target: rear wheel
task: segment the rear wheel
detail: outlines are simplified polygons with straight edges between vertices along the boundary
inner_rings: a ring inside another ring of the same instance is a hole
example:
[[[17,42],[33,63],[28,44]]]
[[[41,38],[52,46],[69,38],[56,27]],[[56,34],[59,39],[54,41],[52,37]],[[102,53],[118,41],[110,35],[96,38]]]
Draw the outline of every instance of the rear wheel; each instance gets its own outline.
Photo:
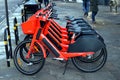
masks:
[[[89,58],[85,57],[86,58],[76,57],[72,58],[72,61],[75,67],[79,70],[86,72],[95,72],[102,68],[106,62],[107,57],[107,53],[106,48],[102,48],[99,52],[98,50],[98,53],[96,52],[93,56],[96,54],[100,53],[99,54],[97,57],[93,58]],[[98,56],[99,56],[99,57],[98,58]]]
[[[32,75],[38,72],[43,68],[45,61],[44,57],[43,56],[43,52],[40,46],[36,46],[36,44],[35,47],[37,47],[38,50],[34,49],[34,50],[31,54],[29,59],[26,59],[26,56],[29,49],[28,49],[31,42],[32,41],[27,40],[29,41],[23,41],[19,44],[18,45],[15,49],[14,54],[14,63],[17,69],[22,73],[26,75]],[[26,49],[27,47],[27,51]]]

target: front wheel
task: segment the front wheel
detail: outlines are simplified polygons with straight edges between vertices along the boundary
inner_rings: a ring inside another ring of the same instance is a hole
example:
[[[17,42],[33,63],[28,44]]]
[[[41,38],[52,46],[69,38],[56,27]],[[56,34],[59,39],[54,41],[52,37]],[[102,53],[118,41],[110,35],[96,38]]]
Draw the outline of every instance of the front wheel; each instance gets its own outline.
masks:
[[[28,48],[29,48],[29,44],[32,42],[29,40],[25,41],[23,41],[20,43],[18,45],[15,49],[14,54],[13,58],[14,56],[14,63],[17,69],[22,73],[26,75],[31,75],[35,74],[40,71],[43,67],[45,62],[45,60],[43,56],[43,52],[40,46],[35,46],[39,49],[36,51],[34,51],[37,49],[34,49],[34,50],[31,54],[31,57],[28,59],[25,58],[25,56],[26,56],[29,49]],[[27,52],[24,48],[27,48],[28,49]]]
[[[81,60],[81,57],[76,57],[72,58],[72,61],[75,67],[79,70],[85,72],[95,72],[102,68],[106,62],[107,58],[107,52],[105,47],[103,48],[99,51],[101,56],[98,58],[97,59],[97,60],[92,61],[93,59],[92,60],[88,59],[84,60],[86,59],[83,60],[85,61]],[[87,62],[87,60],[88,60],[88,61]]]

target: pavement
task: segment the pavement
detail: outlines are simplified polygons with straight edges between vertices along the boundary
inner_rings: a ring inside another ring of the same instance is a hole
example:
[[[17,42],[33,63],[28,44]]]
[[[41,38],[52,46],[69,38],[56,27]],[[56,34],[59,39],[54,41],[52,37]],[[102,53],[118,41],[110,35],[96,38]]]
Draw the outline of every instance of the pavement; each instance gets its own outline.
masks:
[[[80,71],[79,71],[75,68],[71,62],[70,63],[64,76],[63,74],[64,68],[64,64],[59,62],[59,61],[52,60],[51,56],[46,59],[46,62],[42,70],[38,73],[32,76],[27,76],[20,73],[15,67],[13,63],[13,60],[11,60],[11,67],[7,68],[5,57],[1,58],[0,61],[0,80],[120,80],[119,76],[120,72],[120,30],[120,8],[118,8],[118,13],[112,12],[111,13],[108,6],[99,5],[99,11],[96,17],[97,24],[91,24],[91,19],[89,18],[85,18],[85,20],[89,22],[94,29],[98,31],[98,32],[104,39],[107,46],[107,48],[108,56],[107,61],[104,67],[98,71],[93,73],[87,73]],[[62,18],[65,16],[83,17],[82,4],[80,3],[67,3],[56,1],[57,9],[58,17]],[[13,14],[10,15],[10,25],[12,40],[13,51],[16,46],[14,42],[15,42],[14,38],[13,29],[13,18],[16,16],[20,25],[21,21],[20,13],[21,7],[18,7]],[[21,30],[21,27],[19,27],[19,31],[20,41],[23,40],[24,36]],[[66,22],[61,20],[61,21],[58,22],[63,26],[65,26]],[[3,27],[5,26],[5,21],[0,25]],[[4,50],[0,55],[5,55],[5,54]]]

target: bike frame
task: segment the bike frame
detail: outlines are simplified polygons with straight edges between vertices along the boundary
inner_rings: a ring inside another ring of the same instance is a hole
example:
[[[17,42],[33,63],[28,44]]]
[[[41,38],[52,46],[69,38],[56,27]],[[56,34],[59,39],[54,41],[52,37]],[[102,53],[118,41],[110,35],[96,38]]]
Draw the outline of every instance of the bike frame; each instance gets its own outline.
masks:
[[[37,12],[32,16],[24,23],[22,23],[22,29],[25,34],[32,34],[33,36],[31,43],[30,48],[26,56],[26,58],[30,58],[30,56],[34,50],[35,43],[37,43],[41,48],[43,52],[44,58],[46,58],[46,51],[47,49],[50,53],[54,53],[52,54],[57,58],[59,58],[63,60],[68,60],[70,58],[76,57],[80,56],[85,57],[88,55],[92,55],[95,53],[93,52],[68,52],[69,45],[74,41],[75,43],[74,38],[72,40],[68,40],[69,37],[68,34],[67,28],[65,28],[59,25],[55,20],[50,18],[49,20],[49,18],[52,13],[50,8],[50,10],[46,10],[42,9]],[[34,28],[30,30],[32,31],[29,31],[27,26],[32,27],[30,28]],[[40,21],[44,22],[44,25],[42,25],[41,26]]]

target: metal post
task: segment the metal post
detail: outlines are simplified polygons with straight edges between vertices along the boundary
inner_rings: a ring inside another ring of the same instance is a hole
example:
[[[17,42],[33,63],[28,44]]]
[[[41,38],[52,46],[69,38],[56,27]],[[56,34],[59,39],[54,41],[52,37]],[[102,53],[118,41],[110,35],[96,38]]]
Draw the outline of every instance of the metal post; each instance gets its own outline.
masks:
[[[9,26],[9,20],[8,7],[7,0],[5,0],[5,5],[6,17],[6,21],[8,33],[8,38],[10,50],[9,53],[9,55],[12,59],[12,50],[11,39]]]
[[[14,21],[14,29],[15,41],[16,46],[17,45],[19,40],[18,27],[17,18],[15,16]]]
[[[6,54],[7,64],[8,67],[10,67],[10,58],[8,48],[8,44],[7,35],[8,37],[7,33],[7,29],[5,29],[4,32],[4,42]]]

